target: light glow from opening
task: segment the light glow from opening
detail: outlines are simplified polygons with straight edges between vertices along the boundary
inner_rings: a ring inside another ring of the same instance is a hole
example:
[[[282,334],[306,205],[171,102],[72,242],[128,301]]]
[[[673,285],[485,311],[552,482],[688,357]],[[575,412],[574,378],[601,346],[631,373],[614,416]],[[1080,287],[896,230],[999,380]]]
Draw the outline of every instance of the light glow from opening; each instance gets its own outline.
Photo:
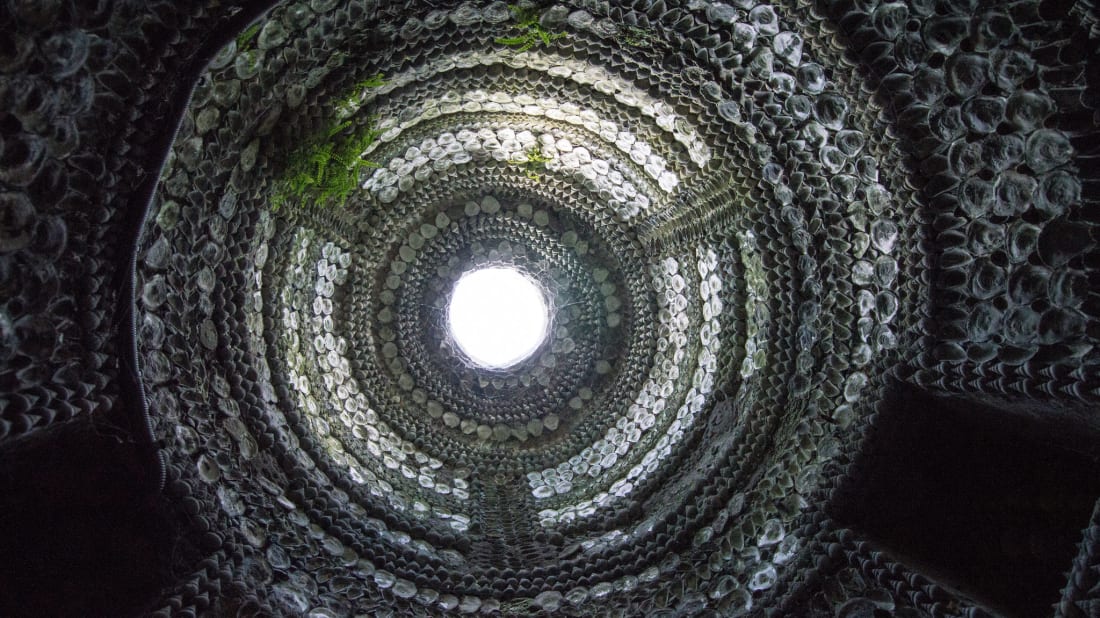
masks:
[[[448,324],[451,336],[460,349],[476,364],[491,368],[506,368],[516,364],[533,354],[546,338],[549,319],[548,306],[543,293],[536,283],[515,269],[491,266],[464,274],[455,285],[448,308]]]

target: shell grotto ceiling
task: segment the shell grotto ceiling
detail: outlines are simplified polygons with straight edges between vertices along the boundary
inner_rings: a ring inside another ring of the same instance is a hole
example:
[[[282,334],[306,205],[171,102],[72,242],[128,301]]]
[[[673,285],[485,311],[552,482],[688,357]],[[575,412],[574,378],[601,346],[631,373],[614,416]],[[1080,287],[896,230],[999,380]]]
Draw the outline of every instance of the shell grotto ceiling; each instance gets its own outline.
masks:
[[[1098,452],[1100,383],[1100,164],[1097,160],[1100,24],[1091,0],[995,1],[757,0],[580,0],[570,3],[331,0],[245,2],[7,1],[0,5],[0,382],[0,445],[48,446],[63,425],[126,444],[157,510],[174,540],[147,592],[119,593],[128,612],[158,615],[889,616],[1098,615],[1100,591]],[[1002,550],[912,542],[934,510],[972,512],[1001,542],[1032,488],[1053,510],[1018,525],[1036,527],[1014,574],[987,574]],[[985,497],[974,506],[944,502],[949,481]],[[980,446],[1004,426],[1020,429],[1002,450]],[[520,289],[472,287],[485,274],[510,278]],[[1012,461],[1055,461],[1056,481]],[[531,313],[531,331],[512,330],[512,319]],[[1047,577],[1032,598],[1012,582],[1036,582]],[[480,348],[489,335],[511,348]]]

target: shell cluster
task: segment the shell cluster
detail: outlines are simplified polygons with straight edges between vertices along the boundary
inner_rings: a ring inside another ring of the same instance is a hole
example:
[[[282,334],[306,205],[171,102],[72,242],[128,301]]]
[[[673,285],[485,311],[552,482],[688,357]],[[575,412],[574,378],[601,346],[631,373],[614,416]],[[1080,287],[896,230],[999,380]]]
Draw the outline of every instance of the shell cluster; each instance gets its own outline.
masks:
[[[1096,164],[1097,20],[1080,2],[1064,14],[1041,3],[704,0],[529,4],[310,0],[275,2],[250,25],[220,3],[9,1],[13,38],[0,51],[0,285],[1,441],[75,417],[118,414],[122,403],[144,402],[180,527],[196,531],[179,559],[182,578],[155,609],[163,617],[225,612],[307,616],[481,614],[517,615],[732,616],[772,607],[791,615],[978,615],[972,604],[877,551],[826,515],[837,484],[859,473],[851,463],[892,379],[945,395],[989,395],[1089,410],[1100,399],[1099,168]],[[470,362],[447,336],[448,293],[463,274],[484,266],[513,267],[541,285],[551,305],[547,343],[514,367],[493,371]],[[321,199],[286,187],[333,164],[353,173],[348,199]],[[354,136],[368,136],[350,162],[335,153]],[[136,237],[136,267],[116,238]],[[1095,594],[1070,582],[1066,604]],[[163,123],[180,110],[183,118],[173,140]],[[517,34],[544,35],[521,48],[506,42]],[[1077,562],[1097,563],[1092,537]],[[133,334],[118,317],[132,301]],[[831,595],[814,595],[826,577]]]

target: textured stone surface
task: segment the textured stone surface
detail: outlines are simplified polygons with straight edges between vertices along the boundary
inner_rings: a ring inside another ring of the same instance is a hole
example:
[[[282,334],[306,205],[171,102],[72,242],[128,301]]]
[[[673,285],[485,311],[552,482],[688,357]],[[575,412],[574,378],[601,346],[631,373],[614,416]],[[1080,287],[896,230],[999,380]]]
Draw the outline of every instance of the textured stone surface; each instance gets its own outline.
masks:
[[[0,14],[7,40],[0,54],[0,399],[0,444],[52,439],[44,429],[75,422],[109,426],[130,439],[153,480],[164,470],[164,503],[186,535],[158,614],[428,615],[442,612],[577,615],[734,615],[776,608],[782,613],[977,615],[978,610],[828,517],[835,487],[861,478],[854,461],[892,378],[944,396],[988,396],[1074,410],[1092,427],[1100,388],[1100,302],[1097,295],[1096,14],[1089,3],[869,2],[583,2],[511,9],[502,2],[385,3],[323,0],[262,4],[12,2]],[[528,360],[499,373],[472,366],[448,340],[443,320],[448,292],[462,273],[486,264],[517,267],[547,290],[553,310],[549,342]],[[1095,597],[1085,572],[1097,555],[1088,531],[1060,610]],[[337,200],[291,183],[323,184],[353,172]]]

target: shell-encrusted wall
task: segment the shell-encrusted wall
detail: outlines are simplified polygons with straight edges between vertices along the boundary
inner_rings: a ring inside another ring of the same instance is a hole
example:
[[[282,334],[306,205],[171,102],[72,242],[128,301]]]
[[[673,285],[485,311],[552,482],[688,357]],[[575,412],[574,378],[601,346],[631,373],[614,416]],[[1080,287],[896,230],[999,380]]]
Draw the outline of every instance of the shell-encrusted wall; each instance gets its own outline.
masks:
[[[727,616],[761,612],[971,616],[977,607],[870,547],[825,514],[893,379],[934,393],[1061,406],[1093,419],[1100,394],[1100,211],[1097,207],[1098,20],[1089,2],[657,1],[552,3],[335,1],[170,3],[9,0],[0,12],[0,192],[0,400],[0,440],[19,440],[70,418],[115,416],[145,449],[151,476],[194,535],[175,566],[180,577],[153,609],[163,617],[250,610],[260,615],[424,615]],[[445,314],[451,288],[462,274],[487,265],[513,267],[537,283],[551,302],[551,326],[545,345],[513,367],[496,371],[471,363],[448,337]],[[824,577],[842,594],[812,601]],[[1063,605],[1097,596],[1069,585]],[[1087,538],[1079,563],[1096,563],[1095,544]]]

